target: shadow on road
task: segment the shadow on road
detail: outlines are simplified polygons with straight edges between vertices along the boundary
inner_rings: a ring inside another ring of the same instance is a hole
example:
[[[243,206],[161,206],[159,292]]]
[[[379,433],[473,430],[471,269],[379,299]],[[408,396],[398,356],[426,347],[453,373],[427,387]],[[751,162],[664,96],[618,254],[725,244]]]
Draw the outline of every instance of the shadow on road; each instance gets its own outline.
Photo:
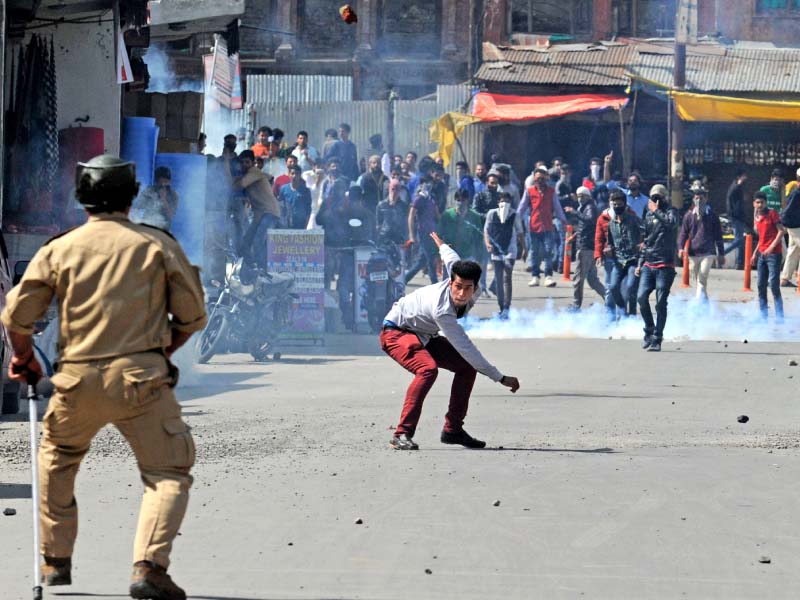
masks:
[[[471,452],[542,452],[565,453],[611,454],[617,454],[621,452],[612,448],[565,448],[534,447],[488,447],[480,449],[470,449]],[[420,452],[435,452],[461,450],[462,448],[455,446],[450,448],[444,447],[437,447],[421,449]]]
[[[553,398],[557,397],[572,398],[591,398],[632,399],[645,399],[652,398],[652,396],[617,394],[574,393],[563,393],[555,392],[553,393],[519,393],[513,394],[513,398]],[[473,397],[478,398],[509,398],[509,392],[497,394],[474,394]]]
[[[24,484],[10,483],[6,484],[0,483],[0,499],[20,499],[31,498],[31,484]]]
[[[287,597],[280,597],[276,596],[266,597],[239,597],[217,596],[210,596],[187,594],[187,600],[291,600]],[[115,594],[103,594],[75,592],[54,592],[53,596],[64,598],[129,598],[129,595]],[[340,597],[313,597],[306,600],[348,600],[348,599]],[[292,600],[298,600],[294,596]]]

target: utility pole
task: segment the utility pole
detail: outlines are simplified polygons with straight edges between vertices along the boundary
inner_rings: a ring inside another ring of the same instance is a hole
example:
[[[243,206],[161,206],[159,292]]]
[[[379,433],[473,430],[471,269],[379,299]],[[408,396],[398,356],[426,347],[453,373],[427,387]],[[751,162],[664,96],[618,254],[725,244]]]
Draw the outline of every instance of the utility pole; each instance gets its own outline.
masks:
[[[686,43],[696,43],[697,33],[697,7],[696,0],[679,0],[676,17],[673,82],[673,90],[680,91],[685,90],[686,78]],[[670,169],[671,197],[673,208],[683,208],[683,178],[684,156],[683,150],[684,124],[678,115],[673,100],[673,107],[671,141],[671,159]]]

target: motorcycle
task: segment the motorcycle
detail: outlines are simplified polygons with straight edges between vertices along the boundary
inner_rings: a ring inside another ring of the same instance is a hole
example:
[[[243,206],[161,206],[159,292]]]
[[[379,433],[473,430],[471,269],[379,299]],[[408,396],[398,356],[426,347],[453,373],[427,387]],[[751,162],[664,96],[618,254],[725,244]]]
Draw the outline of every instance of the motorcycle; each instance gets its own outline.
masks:
[[[370,328],[376,332],[380,330],[384,318],[394,303],[405,295],[405,284],[402,276],[404,271],[402,253],[396,244],[386,242],[378,245],[367,262],[365,276],[360,292],[362,308],[366,310]]]
[[[226,352],[230,348],[242,345],[257,362],[266,361],[272,353],[273,360],[279,360],[281,355],[276,349],[280,334],[291,321],[290,311],[292,300],[297,299],[297,295],[292,293],[295,281],[294,276],[288,273],[269,273],[256,267],[245,265],[241,257],[227,264],[225,282],[212,281],[212,285],[220,289],[220,293],[209,311],[208,323],[197,340],[198,362],[205,365],[215,354]]]

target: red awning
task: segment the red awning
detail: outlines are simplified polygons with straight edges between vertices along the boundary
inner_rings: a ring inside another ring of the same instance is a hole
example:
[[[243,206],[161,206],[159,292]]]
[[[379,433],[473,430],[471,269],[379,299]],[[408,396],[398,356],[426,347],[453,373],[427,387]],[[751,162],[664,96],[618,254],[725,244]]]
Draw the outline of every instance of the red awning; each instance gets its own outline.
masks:
[[[482,92],[475,95],[472,114],[484,121],[511,121],[532,120],[557,117],[575,113],[611,108],[619,109],[627,103],[628,99],[625,95],[605,94],[577,94],[550,96],[522,96],[497,94]]]

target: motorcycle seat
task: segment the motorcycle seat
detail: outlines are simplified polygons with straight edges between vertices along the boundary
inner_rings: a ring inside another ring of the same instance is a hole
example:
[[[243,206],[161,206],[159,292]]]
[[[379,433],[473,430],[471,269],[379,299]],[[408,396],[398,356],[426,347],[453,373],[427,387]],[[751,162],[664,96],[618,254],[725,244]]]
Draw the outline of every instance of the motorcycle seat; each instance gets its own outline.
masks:
[[[289,273],[269,273],[270,279],[264,278],[260,280],[265,289],[283,287],[288,288],[292,286],[294,282],[294,276]]]

